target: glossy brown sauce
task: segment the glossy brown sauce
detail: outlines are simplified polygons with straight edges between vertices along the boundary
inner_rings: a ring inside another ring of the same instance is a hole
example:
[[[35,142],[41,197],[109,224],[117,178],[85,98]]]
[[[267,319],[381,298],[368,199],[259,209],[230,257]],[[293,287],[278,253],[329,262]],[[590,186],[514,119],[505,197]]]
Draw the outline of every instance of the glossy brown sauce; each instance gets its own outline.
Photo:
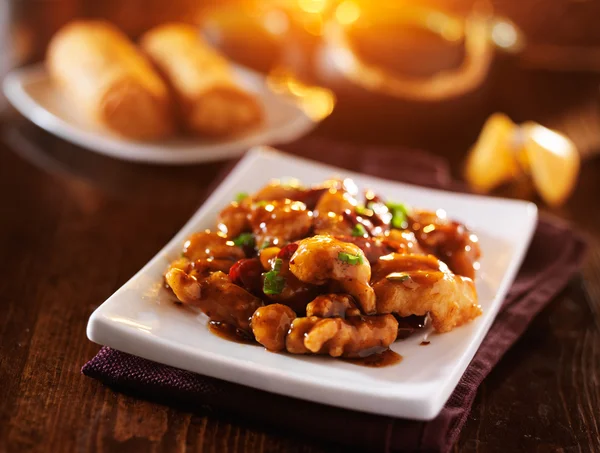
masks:
[[[447,264],[453,272],[474,279],[477,267],[477,261],[480,255],[480,250],[477,238],[463,225],[457,222],[439,219],[435,213],[421,212],[413,219],[409,219],[410,227],[414,232],[421,247],[427,252],[436,256]]]
[[[431,342],[427,340],[423,340],[420,344],[422,346],[426,346],[430,344]]]
[[[356,365],[368,367],[379,368],[394,365],[400,363],[402,360],[402,356],[399,354],[389,349],[382,352],[370,355],[366,357],[354,358],[345,358],[344,360],[348,362]]]
[[[371,282],[375,283],[385,278],[395,284],[402,285],[410,289],[415,289],[421,287],[430,287],[445,276],[440,268],[440,263],[437,258],[430,255],[412,255],[394,254],[392,259],[380,259],[374,267]],[[405,278],[396,280],[397,274],[400,274]]]
[[[234,327],[228,324],[214,321],[210,321],[208,324],[208,330],[213,334],[227,340],[245,344],[256,344],[256,342],[250,337]]]
[[[420,286],[431,286],[443,277],[443,273],[439,272],[416,271],[408,274],[410,278],[405,282],[404,282],[406,286],[410,286],[416,284]]]

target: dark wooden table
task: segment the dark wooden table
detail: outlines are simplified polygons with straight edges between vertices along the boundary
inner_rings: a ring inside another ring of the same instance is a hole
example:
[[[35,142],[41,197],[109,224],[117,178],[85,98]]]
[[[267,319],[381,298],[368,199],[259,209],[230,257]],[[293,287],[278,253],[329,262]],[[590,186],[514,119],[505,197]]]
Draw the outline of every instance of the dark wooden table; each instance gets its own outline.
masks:
[[[178,168],[157,167],[117,161],[84,151],[33,126],[13,112],[7,112],[0,123],[0,451],[105,452],[125,451],[270,452],[306,452],[344,451],[337,448],[211,413],[204,409],[193,414],[119,394],[80,374],[80,367],[100,349],[85,338],[85,326],[92,311],[154,255],[197,209],[224,163]],[[571,201],[553,213],[571,221],[590,236],[591,249],[583,271],[538,317],[483,384],[456,449],[463,452],[496,451],[600,451],[600,205],[600,159],[585,161],[580,181]],[[515,120],[536,119],[565,131],[587,152],[600,149],[600,120],[598,116],[598,77],[580,74],[558,74],[525,71],[510,61],[498,61],[486,86],[468,98],[432,108],[371,103],[355,109],[362,101],[343,99],[333,116],[314,132],[315,136],[369,143],[419,146],[448,157],[458,177],[466,148],[473,142],[486,115],[495,110],[507,111]],[[509,196],[520,196],[538,201],[526,185],[502,192]]]

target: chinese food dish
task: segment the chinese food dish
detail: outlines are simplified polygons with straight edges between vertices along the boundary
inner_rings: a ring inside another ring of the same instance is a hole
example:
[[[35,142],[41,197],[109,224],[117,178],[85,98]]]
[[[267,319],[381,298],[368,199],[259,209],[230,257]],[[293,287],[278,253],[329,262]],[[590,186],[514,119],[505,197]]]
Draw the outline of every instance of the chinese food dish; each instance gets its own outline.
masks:
[[[66,25],[50,41],[47,57],[47,67],[53,81],[69,101],[80,107],[83,113],[95,123],[119,135],[136,140],[151,140],[168,138],[178,131],[214,138],[239,135],[260,124],[263,119],[262,107],[256,97],[237,85],[229,62],[204,42],[195,28],[184,24],[171,24],[160,26],[147,32],[142,38],[139,47],[114,25],[100,20],[78,20]]]
[[[430,212],[411,208],[399,203],[386,201],[370,190],[360,194],[353,181],[335,179],[310,188],[274,181],[252,195],[240,194],[218,216],[216,230],[197,232],[186,241],[180,258],[171,263],[165,274],[165,282],[180,303],[198,308],[210,318],[212,331],[229,331],[237,339],[258,342],[270,351],[286,351],[292,354],[320,354],[346,358],[364,358],[386,351],[395,340],[405,338],[429,320],[434,330],[443,334],[481,315],[474,283],[480,251],[477,237],[463,225],[447,218],[444,211]]]

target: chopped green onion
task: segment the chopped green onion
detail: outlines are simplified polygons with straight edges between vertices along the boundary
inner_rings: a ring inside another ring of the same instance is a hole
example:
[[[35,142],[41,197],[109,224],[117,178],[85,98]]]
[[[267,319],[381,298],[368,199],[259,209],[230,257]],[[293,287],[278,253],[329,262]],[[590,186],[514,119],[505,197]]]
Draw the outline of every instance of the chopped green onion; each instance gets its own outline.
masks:
[[[362,205],[357,205],[355,208],[355,212],[359,215],[367,216],[369,217],[373,215],[373,211],[370,209],[369,209]]]
[[[264,294],[273,295],[281,294],[285,286],[285,279],[277,274],[277,272],[273,271],[268,271],[264,276],[263,290]]]
[[[338,259],[343,262],[348,264],[353,265],[363,264],[364,262],[363,258],[360,254],[356,255],[354,255],[347,253],[343,252],[339,252],[338,255]]]
[[[257,202],[253,205],[256,207],[263,207],[269,204],[269,202],[265,200],[262,200]]]
[[[271,295],[275,295],[279,294],[283,291],[286,282],[284,277],[278,274],[280,273],[283,261],[282,259],[276,259],[273,264],[273,268],[271,271],[264,273],[263,292],[266,294]]]
[[[240,193],[236,194],[235,201],[239,203],[241,202],[249,196],[250,195],[246,192],[238,192]]]
[[[253,247],[255,243],[255,241],[254,236],[250,233],[246,232],[248,233],[243,233],[236,237],[233,241],[236,246],[248,246]]]
[[[395,272],[387,275],[386,278],[387,280],[395,282],[403,282],[411,278],[408,274],[401,272]]]
[[[359,223],[355,225],[352,230],[352,236],[355,237],[362,237],[366,234],[366,230],[364,226],[361,224]]]
[[[279,272],[281,269],[283,262],[283,260],[279,258],[276,258],[274,262],[272,268],[273,271]]]
[[[388,202],[386,205],[391,213],[392,215],[391,223],[393,228],[402,229],[406,229],[408,226],[408,210],[407,206],[401,203]]]

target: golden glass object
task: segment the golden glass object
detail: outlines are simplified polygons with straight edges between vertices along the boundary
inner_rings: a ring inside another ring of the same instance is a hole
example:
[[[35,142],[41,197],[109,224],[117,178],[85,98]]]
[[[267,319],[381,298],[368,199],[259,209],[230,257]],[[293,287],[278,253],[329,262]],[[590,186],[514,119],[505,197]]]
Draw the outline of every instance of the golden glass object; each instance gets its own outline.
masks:
[[[512,52],[519,50],[523,42],[520,32],[509,20],[494,16],[491,9],[486,1],[478,1],[472,11],[465,17],[414,2],[370,2],[355,0],[344,0],[337,4],[332,19],[326,23],[324,38],[327,53],[336,69],[354,83],[372,91],[376,91],[400,98],[421,101],[435,101],[456,97],[476,89],[487,77],[495,49]],[[356,30],[364,29],[372,34],[392,25],[399,30],[405,28],[419,29],[436,36],[450,47],[459,45],[464,47],[464,57],[457,67],[438,71],[428,76],[417,76],[390,70],[386,65],[368,62],[358,54],[352,45],[350,36]]]

